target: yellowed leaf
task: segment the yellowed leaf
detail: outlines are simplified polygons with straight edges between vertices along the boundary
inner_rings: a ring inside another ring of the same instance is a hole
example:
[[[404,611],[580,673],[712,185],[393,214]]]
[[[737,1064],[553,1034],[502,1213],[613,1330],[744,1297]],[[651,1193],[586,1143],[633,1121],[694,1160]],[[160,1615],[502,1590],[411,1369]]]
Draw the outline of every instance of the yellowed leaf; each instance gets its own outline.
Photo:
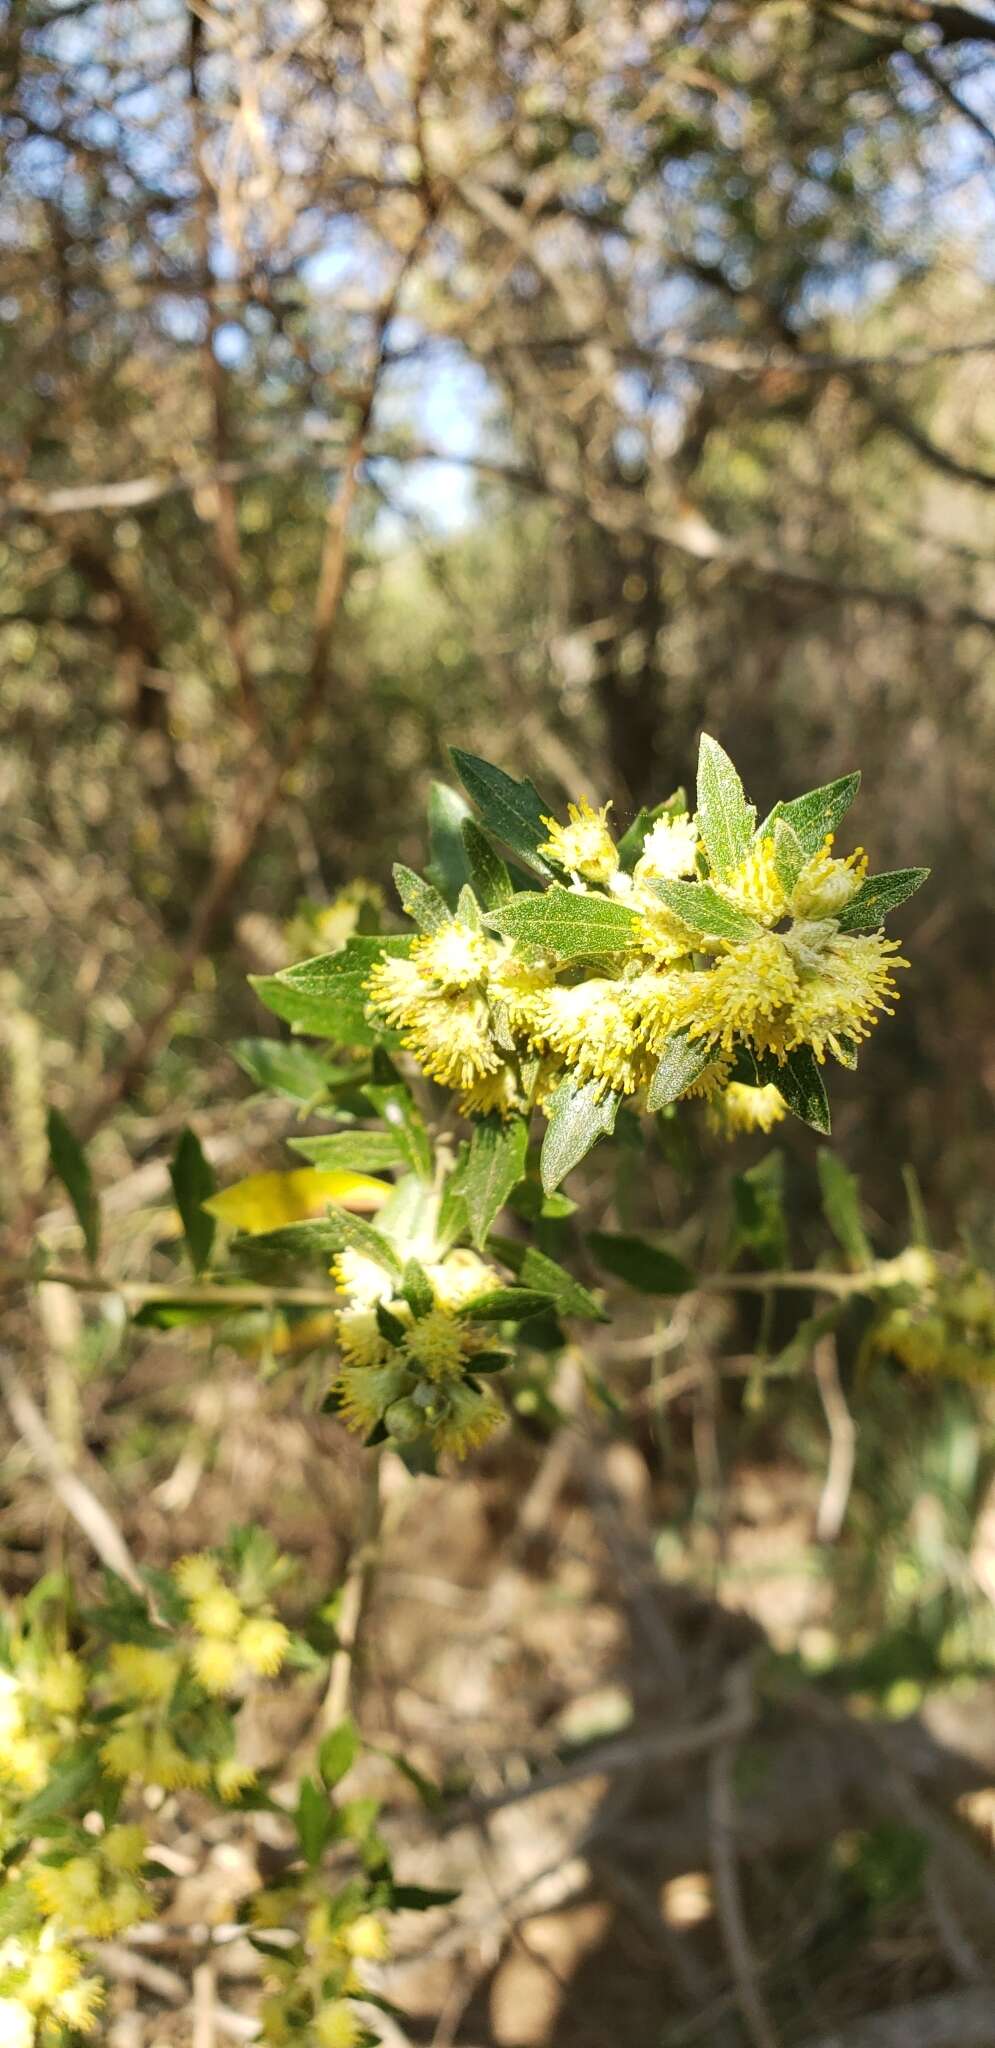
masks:
[[[251,1176],[214,1195],[202,1206],[223,1224],[250,1233],[266,1232],[321,1215],[331,1201],[354,1210],[376,1211],[392,1191],[387,1183],[355,1171],[304,1168],[285,1172],[272,1172]]]

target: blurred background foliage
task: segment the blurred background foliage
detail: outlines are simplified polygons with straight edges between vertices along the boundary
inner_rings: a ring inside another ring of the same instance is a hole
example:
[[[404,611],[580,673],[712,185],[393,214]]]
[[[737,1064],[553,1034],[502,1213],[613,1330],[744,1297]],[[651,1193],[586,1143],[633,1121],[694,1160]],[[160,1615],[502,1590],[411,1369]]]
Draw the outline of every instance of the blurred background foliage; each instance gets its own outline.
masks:
[[[423,865],[425,798],[453,740],[533,779],[561,814],[567,797],[613,798],[619,824],[690,778],[702,724],[728,747],[759,807],[860,766],[865,789],[853,822],[878,869],[930,862],[934,879],[899,922],[912,965],[898,1013],[834,1092],[836,1144],[859,1175],[877,1248],[894,1253],[908,1240],[900,1167],[912,1162],[936,1239],[990,1258],[995,715],[994,12],[922,0],[598,0],[340,0],[183,6],[180,0],[14,0],[2,25],[0,686],[6,738],[0,768],[0,1056],[9,1109],[0,1138],[0,1207],[16,1235],[45,1196],[45,1102],[94,1135],[94,1173],[102,1185],[160,1155],[187,1120],[223,1144],[239,1079],[224,1042],[271,1028],[245,980],[303,951],[315,914],[358,875],[387,890],[393,860]],[[985,1397],[864,1365],[856,1478],[845,1546],[814,1553],[785,1479],[769,1511],[750,1496],[751,1473],[780,1463],[813,1490],[825,1451],[816,1386],[757,1378],[793,1324],[720,1308],[647,1349],[645,1303],[621,1317],[608,1373],[617,1400],[632,1376],[636,1441],[654,1470],[656,1560],[665,1577],[734,1586],[777,1558],[776,1582],[749,1612],[837,1670],[840,1685],[901,1711],[939,1674],[988,1669],[992,1610],[969,1561],[992,1478]],[[648,1177],[632,1153],[592,1194],[628,1228],[651,1216],[721,1256],[735,1215],[726,1193],[688,1227],[718,1166],[673,1126]],[[697,1366],[735,1338],[745,1359],[734,1450],[756,1541],[730,1555],[715,1442],[716,1388],[692,1416],[656,1386],[681,1341]],[[183,1455],[189,1411],[151,1359],[114,1390],[104,1450],[138,1508],[146,1458]],[[794,1256],[812,1259],[818,1229],[808,1135],[786,1138]],[[107,1322],[75,1333],[86,1374],[106,1373],[118,1337]],[[522,1458],[547,1427],[540,1368]],[[930,1941],[895,1977],[932,1986]],[[219,1515],[231,1475],[222,1456],[204,1513]],[[835,1607],[797,1593],[807,1579],[833,1579]],[[857,1857],[839,1893],[878,1882]]]

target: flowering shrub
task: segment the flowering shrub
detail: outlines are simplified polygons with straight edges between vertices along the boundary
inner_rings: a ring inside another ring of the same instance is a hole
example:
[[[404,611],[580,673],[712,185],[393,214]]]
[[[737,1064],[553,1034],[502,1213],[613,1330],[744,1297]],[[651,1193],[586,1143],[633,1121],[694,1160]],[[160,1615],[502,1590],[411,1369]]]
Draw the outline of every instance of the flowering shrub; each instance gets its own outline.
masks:
[[[575,1204],[560,1185],[626,1112],[673,1121],[689,1103],[722,1135],[769,1130],[789,1113],[828,1133],[827,1061],[852,1067],[875,1022],[892,1011],[901,956],[881,924],[925,879],[921,868],[871,877],[863,851],[837,855],[835,838],[859,787],[856,774],[776,806],[760,824],[725,753],[703,739],[694,812],[681,790],[614,835],[608,810],[577,801],[559,821],[533,787],[470,755],[453,755],[477,816],[454,790],[432,791],[430,873],[395,870],[411,932],[382,931],[380,892],[359,883],[294,925],[307,957],[254,985],[292,1037],[242,1041],[234,1054],[254,1082],[330,1128],[290,1139],[299,1163],[219,1189],[195,1135],[184,1132],[171,1167],[172,1189],[193,1277],[127,1281],[126,1298],[144,1325],[210,1329],[272,1367],[308,1355],[318,1361],[318,1397],[371,1447],[387,1442],[413,1471],[464,1456],[546,1396],[520,1359],[558,1353],[571,1320],[605,1321],[605,1289],[577,1278]],[[0,1649],[0,2043],[49,2048],[100,2024],[99,1945],[155,1911],[157,1868],[148,1820],[168,1797],[273,1807],[270,1791],[239,1752],[239,1707],[249,1691],[318,1656],[275,1612],[286,1567],[263,1531],[239,1530],[222,1551],[185,1556],[133,1587],[113,1578],[101,1603],[79,1614],[64,1585],[46,1581],[8,1618]],[[792,1275],[776,1154],[738,1178],[731,1262],[720,1274],[696,1275],[670,1246],[620,1232],[588,1231],[582,1251],[590,1266],[648,1295],[672,1296],[710,1287],[808,1285],[824,1302],[791,1340],[796,1359],[861,1303],[863,1356],[887,1355],[918,1371],[988,1374],[995,1349],[995,1295],[988,1277],[915,1241],[895,1259],[874,1256],[853,1180],[825,1147],[818,1156],[825,1214],[839,1248],[832,1264]],[[329,1730],[286,1818],[296,1837],[278,1882],[256,1890],[245,1913],[262,1972],[261,2039],[349,2048],[370,2040],[368,1968],[387,1956],[391,1911],[448,1897],[395,1884],[374,1801],[339,1797],[359,1741],[348,1718]],[[116,1282],[99,1270],[100,1212],[87,1161],[62,1118],[50,1117],[51,1156],[75,1206],[91,1268],[54,1268],[44,1250],[24,1274],[106,1294]],[[326,1851],[351,1864],[331,1882]]]

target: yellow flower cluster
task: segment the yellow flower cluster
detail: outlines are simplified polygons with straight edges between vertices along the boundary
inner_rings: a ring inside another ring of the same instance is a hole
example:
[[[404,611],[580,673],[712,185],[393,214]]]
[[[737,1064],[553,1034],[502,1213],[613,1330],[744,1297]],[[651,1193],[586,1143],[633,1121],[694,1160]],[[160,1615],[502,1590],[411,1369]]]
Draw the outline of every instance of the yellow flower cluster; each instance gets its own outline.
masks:
[[[0,1947],[0,2043],[19,2042],[29,2048],[62,2039],[64,2032],[87,2033],[95,2026],[104,1994],[100,1980],[89,1972],[79,1944],[113,1937],[149,1916],[153,1906],[141,1873],[148,1843],[142,1827],[117,1824],[96,1838],[76,1829],[71,1840],[44,1854],[29,1854],[5,1879]]]
[[[307,2039],[321,2048],[357,2048],[370,2037],[353,2001],[366,1995],[360,1966],[385,1960],[390,1950],[381,1916],[367,1908],[359,1895],[351,1915],[342,1911],[346,1895],[328,1896],[325,1881],[316,1876],[299,1885],[261,1890],[250,1902],[250,1922],[260,1931],[284,1930],[297,1936],[292,1955],[270,1955],[265,1996],[261,2008],[261,2039],[276,2048]]]
[[[489,1343],[480,1326],[460,1320],[459,1310],[500,1284],[500,1276],[471,1250],[456,1249],[423,1268],[432,1291],[432,1305],[417,1317],[405,1297],[395,1293],[392,1278],[372,1260],[352,1250],[338,1255],[332,1270],[347,1302],[337,1318],[337,1340],[342,1362],[331,1387],[346,1425],[367,1434],[381,1425],[395,1441],[409,1443],[425,1438],[436,1452],[463,1455],[491,1435],[505,1413],[494,1397],[472,1379],[473,1361]]]
[[[942,1265],[926,1252],[917,1252],[920,1273],[909,1276],[908,1299],[896,1301],[873,1327],[870,1340],[873,1351],[894,1357],[912,1371],[976,1382],[995,1380],[995,1284],[989,1274],[969,1264]]]
[[[254,1773],[231,1754],[202,1753],[196,1741],[199,1719],[187,1709],[174,1714],[177,1690],[189,1672],[206,1694],[223,1697],[238,1691],[251,1675],[273,1677],[283,1665],[290,1639],[286,1627],[255,1598],[251,1614],[224,1577],[219,1562],[208,1552],[183,1557],[174,1568],[174,1578],[187,1606],[189,1633],[181,1631],[161,1647],[132,1643],[113,1643],[108,1654],[107,1689],[109,1701],[123,1709],[101,1747],[102,1762],[112,1775],[171,1790],[212,1786],[225,1799],[235,1799],[254,1781]]]
[[[568,824],[544,819],[550,837],[537,850],[570,878],[565,897],[598,895],[624,906],[633,916],[618,950],[599,958],[596,973],[576,960],[559,960],[554,949],[520,958],[507,938],[491,935],[462,898],[460,915],[412,943],[409,956],[383,958],[367,981],[371,1018],[395,1029],[427,1075],[458,1092],[463,1114],[512,1114],[545,1104],[566,1076],[602,1095],[636,1096],[650,1084],[665,1047],[678,1036],[712,1056],[704,1089],[715,1128],[728,1132],[770,1128],[785,1112],[785,1101],[768,1071],[761,1086],[751,1085],[751,1056],[782,1066],[796,1050],[807,1046],[821,1065],[829,1054],[845,1063],[895,997],[894,969],[908,965],[881,931],[849,931],[838,920],[866,879],[867,859],[861,851],[835,858],[831,833],[787,882],[774,830],[761,830],[737,864],[711,874],[696,822],[686,811],[671,809],[649,828],[631,873],[624,870],[606,816],[585,802],[570,806]],[[695,890],[707,884],[707,914],[696,916]],[[746,1071],[733,1072],[737,1052],[747,1055]]]

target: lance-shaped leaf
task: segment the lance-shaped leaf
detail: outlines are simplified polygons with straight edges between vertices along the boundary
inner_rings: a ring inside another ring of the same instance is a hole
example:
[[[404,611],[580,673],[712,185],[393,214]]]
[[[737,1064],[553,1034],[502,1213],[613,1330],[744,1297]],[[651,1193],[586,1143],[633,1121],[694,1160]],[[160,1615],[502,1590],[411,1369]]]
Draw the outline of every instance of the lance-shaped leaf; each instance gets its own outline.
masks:
[[[684,1033],[675,1033],[667,1040],[647,1093],[647,1107],[654,1112],[676,1101],[712,1062],[715,1049],[707,1042],[690,1040]]]
[[[452,913],[438,890],[412,870],[399,863],[395,863],[392,872],[403,910],[422,931],[428,933],[441,929],[451,921]]]
[[[577,893],[557,884],[542,893],[522,893],[488,913],[488,923],[509,937],[524,957],[549,954],[562,961],[589,958],[625,950],[632,943],[636,922],[633,912],[609,896]]]
[[[364,986],[376,961],[384,955],[407,957],[412,943],[410,935],[353,936],[339,952],[303,961],[273,976],[249,978],[252,986],[267,1007],[290,1024],[294,1032],[306,1032],[343,1044],[370,1045],[379,1035],[367,1020],[368,997]]]
[[[805,863],[805,852],[798,834],[783,815],[775,821],[773,836],[775,870],[782,888],[788,896],[791,892]]]
[[[757,838],[771,834],[778,818],[783,818],[796,834],[806,859],[817,853],[830,833],[835,833],[858,793],[861,777],[857,771],[794,799],[776,804],[758,829]]]
[[[215,1220],[202,1206],[215,1194],[216,1178],[194,1132],[188,1127],[181,1133],[173,1160],[169,1169],[172,1187],[188,1250],[195,1272],[201,1272],[209,1261],[215,1233]]]
[[[697,810],[699,829],[713,874],[723,877],[742,860],[749,846],[756,818],[755,809],[747,803],[739,775],[729,757],[718,743],[706,733],[701,735],[697,779]]]
[[[873,1252],[861,1217],[859,1183],[830,1149],[824,1148],[818,1152],[818,1169],[824,1213],[832,1231],[855,1269],[868,1267],[873,1261]]]
[[[228,1226],[250,1234],[265,1233],[323,1214],[330,1202],[349,1201],[364,1209],[377,1209],[391,1192],[384,1182],[346,1169],[325,1171],[310,1167],[284,1172],[272,1172],[249,1177],[213,1195],[204,1205],[210,1215]]]
[[[586,1239],[597,1263],[638,1291],[650,1294],[676,1295],[694,1288],[694,1275],[684,1263],[666,1250],[649,1244],[637,1236],[593,1231]]]
[[[558,1087],[547,1105],[548,1126],[542,1146],[540,1169],[545,1194],[551,1194],[569,1172],[581,1161],[600,1138],[612,1133],[621,1097],[615,1092],[600,1094],[597,1082],[577,1084],[569,1075]]]
[[[451,908],[455,904],[461,889],[470,879],[469,867],[462,835],[462,826],[469,816],[469,806],[461,793],[438,781],[433,781],[430,787],[428,806],[428,821],[431,858],[427,871],[428,879],[439,891]]]
[[[545,1291],[514,1287],[496,1288],[485,1294],[475,1297],[456,1312],[461,1320],[470,1322],[505,1321],[523,1321],[547,1311],[551,1305],[551,1296]]]
[[[528,1138],[527,1122],[520,1117],[505,1123],[495,1117],[475,1123],[461,1175],[460,1190],[466,1205],[474,1244],[481,1249],[494,1219],[524,1175]]]
[[[100,1246],[100,1208],[84,1150],[60,1112],[53,1108],[48,1111],[47,1130],[52,1169],[66,1189],[82,1232],[88,1258],[92,1264],[96,1264]]]
[[[790,1052],[782,1066],[772,1054],[759,1055],[756,1060],[758,1079],[762,1085],[773,1084],[780,1092],[790,1112],[801,1121],[824,1135],[829,1135],[831,1127],[830,1109],[821,1069],[810,1046],[803,1045]]]
[[[402,1265],[397,1253],[387,1238],[361,1217],[335,1204],[329,1204],[327,1211],[328,1220],[339,1236],[338,1249],[349,1249],[372,1261],[395,1280],[401,1280]]]
[[[401,1132],[349,1130],[344,1132],[288,1141],[290,1149],[324,1171],[345,1168],[376,1172],[406,1158],[405,1140]]]
[[[295,1101],[311,1103],[323,1097],[331,1086],[354,1077],[352,1068],[335,1064],[313,1048],[297,1042],[257,1037],[236,1041],[229,1049],[234,1059],[257,1087],[283,1095]]]
[[[493,909],[508,901],[516,893],[507,865],[473,819],[468,817],[463,823],[462,836],[467,862],[469,881],[478,900],[485,910]]]
[[[573,1315],[593,1320],[608,1321],[609,1317],[588,1289],[550,1257],[533,1246],[529,1246],[519,1269],[519,1278],[524,1286],[546,1292],[559,1312],[565,1315]]]
[[[528,779],[518,782],[502,770],[478,757],[453,748],[452,760],[461,781],[478,808],[483,825],[538,874],[549,877],[554,871],[537,849],[549,836],[544,820],[551,810]]]
[[[653,893],[686,924],[706,935],[735,942],[756,937],[759,928],[755,920],[729,902],[708,883],[657,880],[652,883]]]
[[[913,868],[906,870],[890,872],[867,878],[839,915],[838,920],[841,931],[852,931],[874,928],[893,910],[897,908],[919,889],[929,876],[929,868]]]

